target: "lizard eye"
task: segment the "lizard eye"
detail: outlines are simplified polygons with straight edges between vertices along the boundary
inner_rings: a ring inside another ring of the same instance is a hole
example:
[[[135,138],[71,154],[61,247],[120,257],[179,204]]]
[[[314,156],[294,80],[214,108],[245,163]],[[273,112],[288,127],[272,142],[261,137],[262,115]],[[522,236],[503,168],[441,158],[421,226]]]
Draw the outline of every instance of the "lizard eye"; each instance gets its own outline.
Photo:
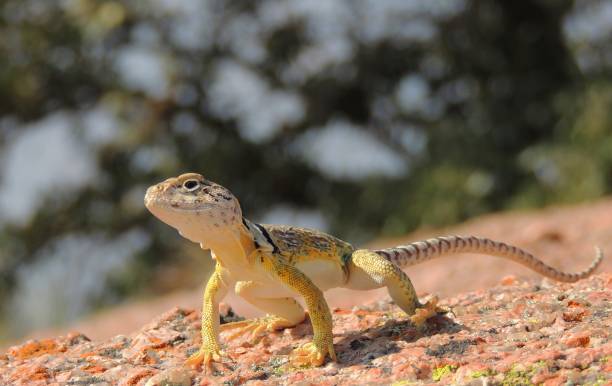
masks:
[[[189,179],[191,180],[188,180],[183,183],[183,187],[188,191],[193,191],[200,187],[200,182],[194,179]]]

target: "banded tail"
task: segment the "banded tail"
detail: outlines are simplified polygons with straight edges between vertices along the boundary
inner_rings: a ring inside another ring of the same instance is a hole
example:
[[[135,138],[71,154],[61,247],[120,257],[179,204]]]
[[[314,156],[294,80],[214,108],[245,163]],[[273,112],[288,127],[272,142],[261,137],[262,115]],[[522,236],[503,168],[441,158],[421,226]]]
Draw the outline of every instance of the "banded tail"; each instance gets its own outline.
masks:
[[[564,282],[574,282],[589,276],[599,265],[603,259],[603,251],[596,246],[596,255],[591,264],[587,269],[577,273],[567,273],[556,269],[548,265],[530,253],[517,247],[489,239],[472,236],[443,236],[392,248],[373,250],[378,254],[401,267],[406,267],[420,263],[424,261],[454,253],[471,253],[486,254],[509,259],[519,263],[547,277]]]

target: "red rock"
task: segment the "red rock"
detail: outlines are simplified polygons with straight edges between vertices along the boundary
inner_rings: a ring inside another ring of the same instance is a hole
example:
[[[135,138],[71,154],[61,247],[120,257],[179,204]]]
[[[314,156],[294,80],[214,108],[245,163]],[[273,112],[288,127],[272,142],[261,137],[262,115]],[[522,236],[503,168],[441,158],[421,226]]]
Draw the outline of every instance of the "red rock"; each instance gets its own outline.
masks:
[[[144,368],[145,369],[139,368],[141,369],[134,369],[128,373],[125,377],[119,380],[118,386],[133,386],[139,384],[143,380],[150,378],[155,373],[152,369]]]
[[[519,365],[527,371],[536,370],[532,380],[548,385],[562,384],[570,381],[576,384],[592,382],[593,371],[604,375],[603,381],[610,380],[611,362],[602,360],[612,355],[612,343],[609,338],[612,325],[607,299],[612,299],[612,291],[604,286],[611,274],[603,274],[571,285],[544,284],[535,292],[532,284],[522,282],[459,295],[443,301],[456,309],[456,316],[439,316],[428,321],[422,330],[415,329],[392,303],[379,301],[352,311],[334,311],[334,340],[339,363],[316,368],[293,369],[288,362],[288,356],[293,348],[308,342],[313,336],[309,321],[282,332],[267,334],[265,341],[252,345],[243,345],[244,340],[222,341],[227,354],[222,363],[214,365],[220,373],[210,375],[184,368],[184,361],[199,345],[199,334],[195,326],[198,314],[176,308],[160,316],[129,337],[119,336],[103,342],[91,342],[83,335],[75,333],[63,338],[27,342],[11,348],[4,357],[0,357],[0,385],[43,384],[54,382],[62,385],[77,380],[83,384],[155,385],[171,379],[178,384],[221,384],[225,382],[239,384],[338,384],[389,383],[406,380],[421,384],[429,384],[436,369],[451,365],[456,374],[442,378],[441,383],[456,382],[460,384],[474,382],[471,374],[477,371],[496,370],[499,383],[504,375]]]
[[[582,308],[573,308],[575,309],[570,309],[562,314],[563,320],[566,322],[581,322],[588,313],[588,311]]]
[[[106,371],[107,369],[106,367],[98,365],[91,365],[83,368],[83,370],[84,370],[92,374],[102,373]]]
[[[367,371],[366,376],[372,379],[376,379],[380,377],[382,374],[382,370],[379,368],[371,368],[371,369]]]
[[[40,366],[34,366],[28,370],[28,373],[24,375],[26,376],[28,381],[41,381],[47,380],[50,376],[48,369],[44,367]]]
[[[164,386],[168,385],[179,386],[191,386],[193,376],[192,371],[185,368],[175,368],[173,369],[169,369],[161,372],[148,379],[144,386]]]
[[[292,378],[293,383],[294,382],[298,382],[304,379],[305,377],[305,376],[303,372],[298,372],[300,373],[296,373]]]
[[[509,275],[505,276],[501,279],[500,284],[504,286],[508,286],[516,284],[517,280],[516,276],[512,275]]]
[[[571,336],[564,341],[564,342],[567,346],[574,347],[586,347],[589,345],[590,339],[589,335],[588,335],[584,333],[580,333]]]
[[[58,344],[54,339],[46,339],[42,340],[35,340],[29,341],[22,345],[12,347],[8,350],[8,354],[18,359],[26,359],[37,356],[42,355],[46,353],[57,353],[66,351],[66,348],[62,345]]]
[[[557,376],[550,378],[546,379],[543,383],[543,386],[559,386],[564,385],[567,379],[565,376]]]

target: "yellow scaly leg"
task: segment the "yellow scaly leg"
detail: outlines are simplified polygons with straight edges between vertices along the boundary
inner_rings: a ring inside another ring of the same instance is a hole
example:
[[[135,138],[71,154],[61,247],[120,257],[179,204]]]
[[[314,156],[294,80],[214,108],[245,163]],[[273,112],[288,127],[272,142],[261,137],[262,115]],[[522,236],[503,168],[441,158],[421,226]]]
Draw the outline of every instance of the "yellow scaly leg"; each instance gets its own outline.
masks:
[[[215,271],[211,276],[204,291],[202,313],[201,317],[202,321],[201,326],[202,343],[199,351],[194,354],[187,359],[186,364],[195,367],[203,366],[206,372],[213,372],[213,362],[221,360],[221,352],[218,338],[219,334],[219,302],[224,297],[227,292],[227,288],[221,279],[221,266],[217,264]]]
[[[314,336],[312,342],[305,345],[294,350],[291,356],[291,361],[294,366],[319,366],[324,362],[327,355],[329,355],[333,361],[337,361],[333,345],[332,320],[330,311],[322,292],[307,276],[296,268],[286,263],[273,255],[261,255],[261,262],[264,268],[286,286],[299,294],[303,297],[307,307],[313,327]]]
[[[354,251],[351,257],[351,264],[349,268],[350,274],[364,274],[368,276],[373,283],[377,283],[380,286],[386,286],[391,297],[394,301],[406,314],[410,316],[411,321],[418,327],[422,327],[427,319],[440,313],[446,313],[449,311],[437,306],[438,298],[434,297],[424,304],[420,304],[415,290],[408,276],[395,264],[374,252],[368,250],[362,249]]]

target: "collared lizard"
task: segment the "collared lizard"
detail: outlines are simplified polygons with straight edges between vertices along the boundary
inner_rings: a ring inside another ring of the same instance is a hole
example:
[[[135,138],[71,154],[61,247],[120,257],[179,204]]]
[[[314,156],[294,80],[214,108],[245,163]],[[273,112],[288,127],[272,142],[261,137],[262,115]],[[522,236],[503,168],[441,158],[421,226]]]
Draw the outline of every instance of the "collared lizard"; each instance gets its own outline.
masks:
[[[333,343],[331,312],[322,293],[329,289],[339,287],[364,290],[386,287],[393,301],[418,325],[442,310],[437,307],[436,297],[421,305],[410,280],[401,269],[443,255],[468,252],[492,255],[514,260],[549,278],[566,282],[573,282],[589,276],[603,260],[603,253],[596,247],[596,256],[589,268],[579,273],[565,273],[547,265],[531,254],[514,246],[484,238],[471,236],[448,236],[429,239],[398,247],[378,250],[356,249],[351,244],[319,231],[289,226],[256,224],[244,218],[237,198],[227,189],[195,173],[187,173],[152,186],[146,191],[145,206],[160,220],[177,229],[183,237],[200,244],[202,249],[210,249],[217,266],[204,288],[201,331],[202,341],[200,349],[186,361],[190,364],[211,370],[213,362],[221,360],[219,331],[237,329],[238,333],[249,332],[254,337],[270,331],[296,326],[306,318],[305,310],[294,298],[302,297],[306,305],[313,328],[313,341],[293,351],[291,358],[292,364],[318,366],[324,363],[327,356],[336,361]],[[221,300],[231,289],[254,306],[267,313],[268,317],[220,325],[218,305]]]

